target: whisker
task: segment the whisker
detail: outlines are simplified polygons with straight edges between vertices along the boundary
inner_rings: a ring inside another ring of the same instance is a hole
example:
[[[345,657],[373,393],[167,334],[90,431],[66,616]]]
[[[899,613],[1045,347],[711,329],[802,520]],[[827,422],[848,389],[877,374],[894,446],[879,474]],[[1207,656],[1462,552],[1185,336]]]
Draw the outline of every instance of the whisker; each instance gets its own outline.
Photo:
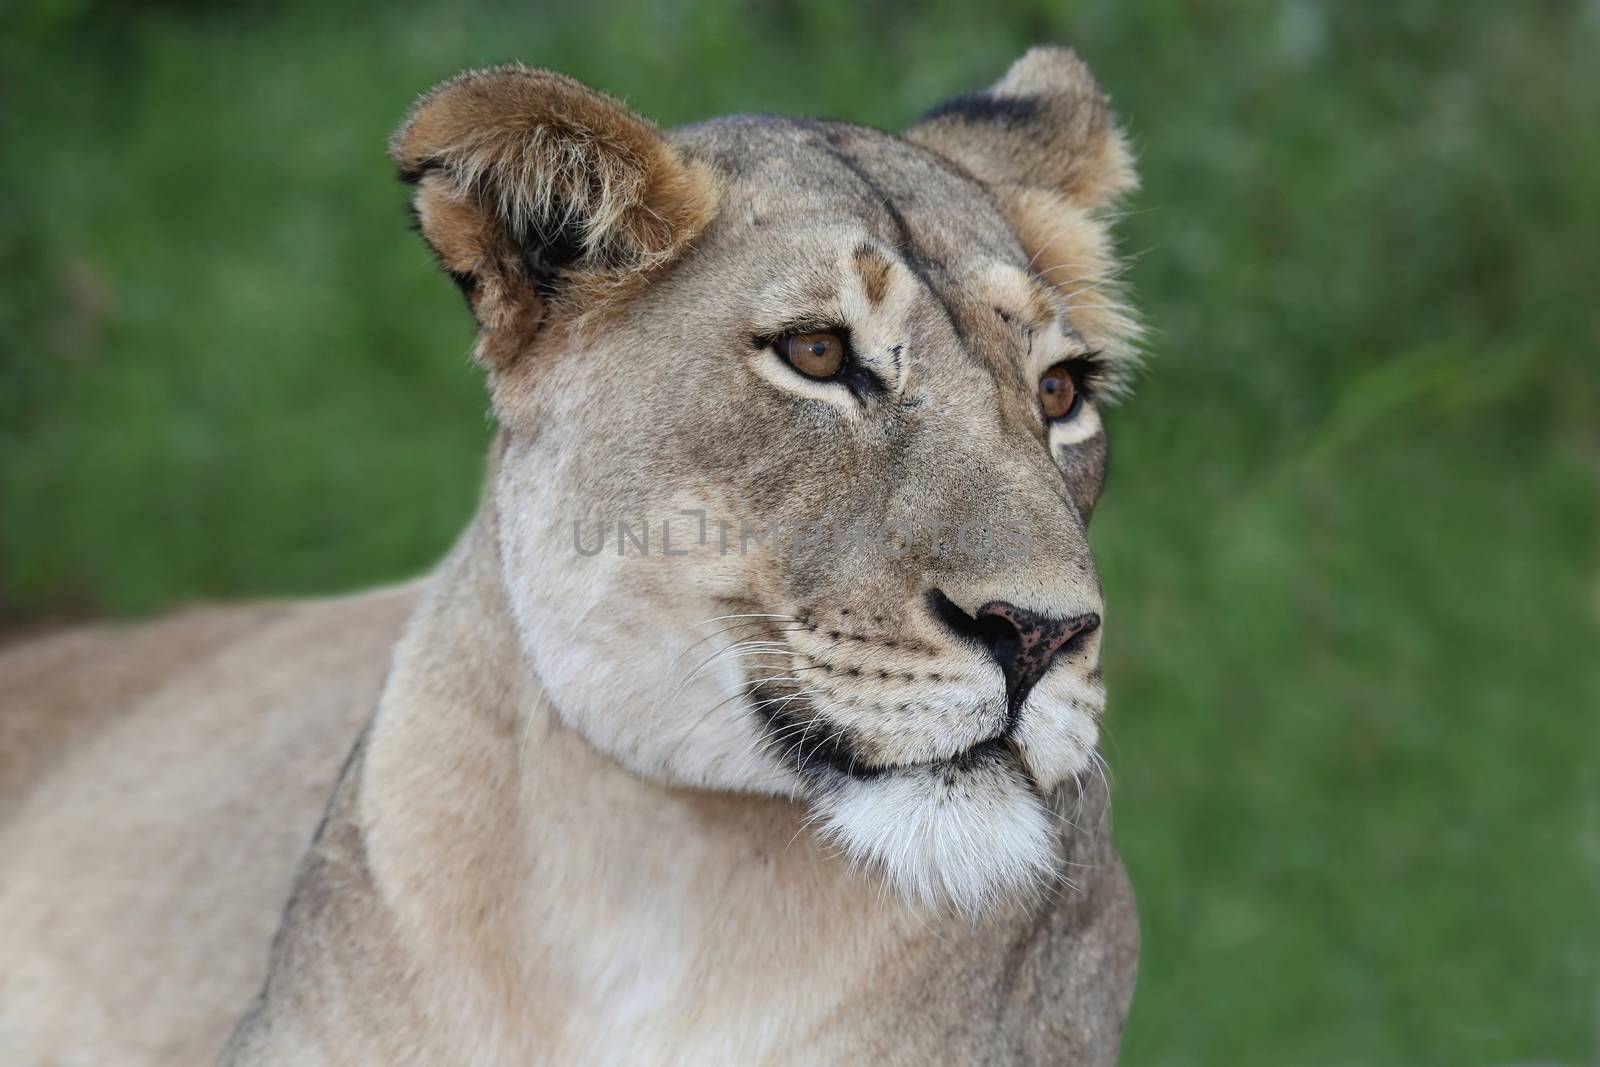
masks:
[[[787,647],[777,642],[764,642],[752,640],[748,642],[735,642],[724,649],[720,649],[699,664],[686,678],[682,680],[665,703],[669,705],[675,703],[685,689],[709,666],[720,658],[734,651],[762,647],[775,650]]]
[[[747,696],[750,692],[765,684],[780,682],[799,682],[800,679],[780,675],[751,680],[737,685],[734,691],[706,710],[690,727],[679,740],[667,757],[667,761],[671,763],[687,744],[692,737],[717,711],[731,702]]]
[[[693,624],[693,628],[731,619],[776,618],[797,622],[801,621],[797,617],[785,613],[734,613],[705,619]]]

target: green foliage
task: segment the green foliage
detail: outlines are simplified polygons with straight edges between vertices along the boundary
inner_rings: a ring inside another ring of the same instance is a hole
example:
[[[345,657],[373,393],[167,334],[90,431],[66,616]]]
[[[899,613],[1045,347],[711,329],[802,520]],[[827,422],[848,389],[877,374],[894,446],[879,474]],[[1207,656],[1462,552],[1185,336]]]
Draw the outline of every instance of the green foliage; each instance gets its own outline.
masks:
[[[1095,532],[1109,598],[1110,759],[1116,771],[1118,836],[1141,897],[1146,952],[1125,1057],[1130,1064],[1488,1064],[1594,1058],[1600,999],[1600,637],[1600,136],[1600,16],[1592,3],[1038,2],[938,3],[470,4],[419,12],[281,1],[214,13],[193,6],[21,0],[0,37],[0,183],[0,612],[16,617],[79,612],[144,613],[182,600],[351,588],[416,572],[440,554],[474,507],[488,425],[465,312],[406,224],[382,146],[413,94],[460,67],[514,58],[567,70],[675,123],[741,109],[824,114],[898,127],[944,94],[986,83],[1030,42],[1074,42],[1100,73],[1134,137],[1146,182],[1121,226],[1135,291],[1155,331],[1143,395],[1113,417],[1113,477]]]

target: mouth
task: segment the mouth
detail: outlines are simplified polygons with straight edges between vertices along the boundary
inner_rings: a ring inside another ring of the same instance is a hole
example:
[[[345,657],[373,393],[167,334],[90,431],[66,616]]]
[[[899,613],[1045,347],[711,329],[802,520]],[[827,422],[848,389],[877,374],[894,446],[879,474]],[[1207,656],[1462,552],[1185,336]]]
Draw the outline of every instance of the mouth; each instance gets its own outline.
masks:
[[[946,770],[957,773],[999,761],[1013,763],[1030,782],[1035,780],[1030,766],[1012,730],[1013,718],[1001,732],[976,742],[948,756],[930,760],[883,763],[875,762],[862,754],[862,747],[851,735],[848,728],[820,717],[808,704],[809,717],[793,712],[790,697],[763,694],[758,688],[754,705],[767,726],[767,737],[774,751],[803,775],[814,780],[833,774],[864,782],[898,772],[921,770]]]
[[[879,871],[886,885],[913,908],[951,909],[973,918],[1010,900],[1040,899],[1061,877],[1063,776],[1077,760],[1074,753],[1093,745],[1093,726],[1068,721],[1072,715],[1085,718],[1071,701],[1023,714],[998,714],[999,692],[973,692],[962,716],[921,725],[947,739],[943,748],[926,739],[889,736],[875,743],[876,732],[895,723],[896,706],[887,705],[888,718],[865,715],[846,698],[832,714],[833,704],[810,698],[810,690],[788,680],[754,687],[751,703],[767,752],[801,779],[803,797],[818,835],[854,868]],[[988,734],[963,745],[962,724],[973,733]],[[866,729],[838,718],[856,713]]]

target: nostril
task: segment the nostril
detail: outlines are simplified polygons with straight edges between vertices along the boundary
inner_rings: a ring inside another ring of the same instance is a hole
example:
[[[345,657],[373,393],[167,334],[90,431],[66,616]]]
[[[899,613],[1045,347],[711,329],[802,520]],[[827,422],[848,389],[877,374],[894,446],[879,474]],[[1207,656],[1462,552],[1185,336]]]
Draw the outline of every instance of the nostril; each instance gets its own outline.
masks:
[[[929,595],[930,609],[952,632],[982,645],[990,654],[1008,672],[1021,647],[1022,637],[1013,623],[1001,613],[979,609],[979,616],[975,617],[962,609],[936,588]]]
[[[988,649],[991,655],[1009,675],[1018,658],[1027,639],[1027,635],[1007,613],[989,610],[990,605],[986,605],[978,611],[975,621],[975,629],[978,637]]]
[[[1087,638],[1100,628],[1101,620],[1097,613],[1090,612],[1060,620],[1061,632],[1053,650],[1050,654],[1052,658],[1072,653],[1081,648]]]
[[[1101,626],[1101,618],[1097,613],[1089,612],[1068,620],[1068,624],[1074,629],[1071,641],[1075,643],[1096,631]]]

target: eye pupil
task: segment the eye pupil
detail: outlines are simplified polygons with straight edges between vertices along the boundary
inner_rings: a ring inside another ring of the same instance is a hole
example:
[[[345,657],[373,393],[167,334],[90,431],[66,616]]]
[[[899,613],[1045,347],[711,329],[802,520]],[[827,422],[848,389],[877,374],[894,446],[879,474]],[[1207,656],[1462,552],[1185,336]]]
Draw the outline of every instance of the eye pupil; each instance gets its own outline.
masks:
[[[844,367],[847,350],[845,340],[839,335],[828,331],[785,336],[774,342],[774,347],[782,358],[797,371],[809,378],[825,380],[836,376]]]

